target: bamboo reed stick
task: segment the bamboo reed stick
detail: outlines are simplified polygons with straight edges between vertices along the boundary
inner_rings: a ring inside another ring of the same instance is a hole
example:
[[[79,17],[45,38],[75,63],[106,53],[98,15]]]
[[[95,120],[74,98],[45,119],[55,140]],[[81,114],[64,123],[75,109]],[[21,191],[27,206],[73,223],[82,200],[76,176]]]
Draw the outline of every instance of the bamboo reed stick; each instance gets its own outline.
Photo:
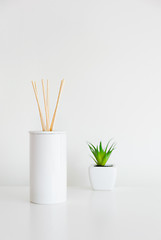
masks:
[[[45,91],[44,82],[42,78],[42,87],[43,91],[44,103],[45,108],[46,120],[46,130],[49,131],[50,130],[49,127],[49,121],[48,116],[47,105],[47,101],[45,95]]]
[[[62,89],[64,83],[64,79],[62,80],[61,81],[61,82],[58,95],[56,105],[53,116],[50,127],[50,131],[54,130],[53,129],[53,127],[54,123],[57,110],[60,97]]]
[[[38,98],[38,93],[37,89],[36,82],[33,82],[32,80],[33,91],[34,89],[35,96],[37,103],[40,117],[41,122],[42,130],[45,131],[45,125],[41,111],[41,110]]]
[[[50,124],[49,121],[49,82],[47,79],[47,88],[46,99],[47,107],[48,121],[48,126]],[[49,128],[49,130],[50,130],[50,129]]]

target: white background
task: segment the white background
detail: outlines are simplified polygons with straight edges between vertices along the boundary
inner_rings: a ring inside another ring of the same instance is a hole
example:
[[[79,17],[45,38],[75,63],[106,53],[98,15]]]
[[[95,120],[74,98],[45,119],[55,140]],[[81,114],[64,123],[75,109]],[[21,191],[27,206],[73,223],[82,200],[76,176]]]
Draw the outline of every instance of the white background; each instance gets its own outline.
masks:
[[[51,112],[53,112],[61,78],[66,79],[55,124],[56,129],[66,131],[68,139],[68,185],[89,187],[88,172],[88,166],[92,163],[87,145],[87,141],[97,144],[100,139],[105,144],[112,136],[117,143],[117,149],[113,154],[110,160],[118,164],[118,172],[117,185],[151,185],[161,183],[161,94],[161,3],[156,0],[115,0],[101,0],[97,1],[87,0],[76,1],[72,0],[46,0],[42,1],[34,0],[22,1],[0,0],[0,7],[0,149],[0,185],[29,185],[29,141],[28,130],[40,130],[40,122],[37,108],[30,80],[36,80],[40,91],[42,78],[50,80],[50,94]]]

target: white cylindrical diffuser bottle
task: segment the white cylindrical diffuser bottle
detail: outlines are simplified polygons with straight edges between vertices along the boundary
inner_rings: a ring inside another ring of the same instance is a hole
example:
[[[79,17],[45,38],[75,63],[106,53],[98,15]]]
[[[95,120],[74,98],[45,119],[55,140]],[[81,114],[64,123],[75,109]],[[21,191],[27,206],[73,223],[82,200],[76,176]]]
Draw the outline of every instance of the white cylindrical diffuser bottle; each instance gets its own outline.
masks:
[[[30,134],[30,201],[34,203],[43,204],[52,204],[66,201],[67,183],[67,171],[66,150],[66,134],[63,132],[56,132],[52,131],[48,132],[39,131],[41,132],[32,131]]]

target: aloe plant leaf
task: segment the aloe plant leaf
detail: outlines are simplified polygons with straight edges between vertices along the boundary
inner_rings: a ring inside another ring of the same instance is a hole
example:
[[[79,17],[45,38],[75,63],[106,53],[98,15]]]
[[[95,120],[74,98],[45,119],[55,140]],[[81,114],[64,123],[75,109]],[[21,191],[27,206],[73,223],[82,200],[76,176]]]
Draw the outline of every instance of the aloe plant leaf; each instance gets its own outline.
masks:
[[[102,146],[102,142],[100,141],[99,149],[101,151],[99,152],[103,152]]]
[[[110,142],[111,142],[112,139],[110,139],[107,144],[105,149],[105,153],[106,152]]]
[[[100,165],[102,165],[103,155],[104,154],[98,151],[97,156],[97,160]]]
[[[90,143],[88,143],[88,146],[94,150],[96,150],[96,148],[94,147],[95,146]]]
[[[113,150],[112,151],[115,149],[116,145],[116,143],[113,143],[109,149],[109,151]]]
[[[107,162],[109,159],[112,152],[108,152],[103,159],[102,163],[103,167]]]
[[[94,161],[97,165],[98,164],[97,160],[91,156],[90,156]]]
[[[88,145],[92,153],[97,160],[97,150],[94,146],[94,149],[89,143]]]

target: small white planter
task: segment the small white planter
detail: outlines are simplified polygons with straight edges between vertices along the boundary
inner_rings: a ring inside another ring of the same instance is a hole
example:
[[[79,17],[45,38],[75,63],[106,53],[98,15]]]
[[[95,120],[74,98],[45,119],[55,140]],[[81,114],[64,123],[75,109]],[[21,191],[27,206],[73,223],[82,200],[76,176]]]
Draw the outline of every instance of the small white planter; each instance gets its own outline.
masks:
[[[113,166],[105,166],[103,167],[99,166],[95,166],[91,165],[89,168],[89,176],[91,185],[94,190],[112,190],[114,187],[116,179],[117,172],[116,170],[116,166],[112,165]]]
[[[65,133],[61,132],[44,132],[30,132],[30,201],[35,203],[42,204],[52,204],[66,201],[67,182],[66,165],[66,137]]]

